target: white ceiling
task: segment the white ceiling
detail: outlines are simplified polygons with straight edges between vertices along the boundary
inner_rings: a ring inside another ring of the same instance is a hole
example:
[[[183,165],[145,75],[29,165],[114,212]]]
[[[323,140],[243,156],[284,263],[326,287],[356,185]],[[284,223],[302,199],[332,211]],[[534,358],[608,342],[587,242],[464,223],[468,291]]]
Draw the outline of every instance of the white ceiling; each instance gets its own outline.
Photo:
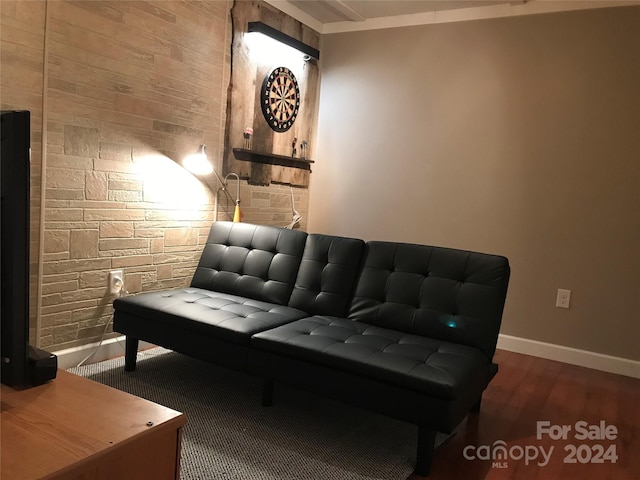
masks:
[[[287,0],[292,4],[313,17],[323,24],[345,21],[364,21],[372,18],[389,17],[427,12],[431,12],[509,3],[505,0],[397,0],[393,1],[371,0]]]
[[[626,5],[640,5],[640,0],[623,1],[609,0],[264,0],[268,3],[322,34],[396,27],[434,23],[441,23],[479,19],[553,12],[570,10],[612,7]]]

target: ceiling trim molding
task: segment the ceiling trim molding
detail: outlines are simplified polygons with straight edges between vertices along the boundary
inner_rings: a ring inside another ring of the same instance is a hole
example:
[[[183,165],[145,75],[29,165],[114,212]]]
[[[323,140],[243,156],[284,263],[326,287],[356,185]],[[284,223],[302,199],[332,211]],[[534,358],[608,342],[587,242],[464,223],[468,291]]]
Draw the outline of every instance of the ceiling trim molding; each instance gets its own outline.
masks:
[[[348,18],[348,20],[353,21],[361,22],[366,20],[366,18],[343,2],[345,0],[334,0],[336,1],[327,2],[327,6],[333,9]]]
[[[404,15],[374,18],[367,19],[363,21],[346,21],[323,24],[285,0],[263,0],[267,3],[299,21],[321,34],[328,34],[413,26],[508,17],[579,10],[626,6],[640,6],[640,0],[623,1],[611,0],[530,0],[525,2],[517,1],[496,5]]]

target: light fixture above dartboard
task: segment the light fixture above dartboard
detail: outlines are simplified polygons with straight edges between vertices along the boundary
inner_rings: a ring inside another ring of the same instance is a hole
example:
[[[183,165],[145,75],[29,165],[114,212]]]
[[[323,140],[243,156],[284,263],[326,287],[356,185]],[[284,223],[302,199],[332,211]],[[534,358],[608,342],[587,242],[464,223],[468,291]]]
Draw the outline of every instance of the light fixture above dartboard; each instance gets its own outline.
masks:
[[[300,91],[298,83],[293,73],[287,67],[277,67],[265,76],[262,86],[261,93],[261,109],[265,119],[269,125],[271,129],[277,132],[285,132],[289,130],[297,117],[300,106]]]

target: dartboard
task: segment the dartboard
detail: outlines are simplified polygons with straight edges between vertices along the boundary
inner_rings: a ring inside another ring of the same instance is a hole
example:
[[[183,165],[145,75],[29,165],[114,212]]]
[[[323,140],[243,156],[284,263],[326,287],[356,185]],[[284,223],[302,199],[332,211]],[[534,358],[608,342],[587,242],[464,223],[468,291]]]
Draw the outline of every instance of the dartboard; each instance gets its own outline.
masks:
[[[298,83],[292,72],[287,67],[277,67],[270,72],[265,78],[262,85],[261,94],[261,108],[264,116],[271,129],[277,132],[284,132],[290,129],[297,117],[300,105],[300,92]]]

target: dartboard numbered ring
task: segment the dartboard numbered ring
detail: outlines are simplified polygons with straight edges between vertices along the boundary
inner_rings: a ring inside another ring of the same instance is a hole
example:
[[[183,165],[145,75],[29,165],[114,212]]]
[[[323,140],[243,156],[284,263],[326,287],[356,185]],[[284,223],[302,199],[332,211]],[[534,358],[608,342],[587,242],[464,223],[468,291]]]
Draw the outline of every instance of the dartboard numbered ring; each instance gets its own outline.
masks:
[[[262,85],[261,94],[261,108],[264,116],[271,129],[277,132],[285,132],[289,130],[293,124],[298,114],[300,106],[300,91],[298,83],[292,72],[287,67],[277,67],[270,72],[265,78]]]

